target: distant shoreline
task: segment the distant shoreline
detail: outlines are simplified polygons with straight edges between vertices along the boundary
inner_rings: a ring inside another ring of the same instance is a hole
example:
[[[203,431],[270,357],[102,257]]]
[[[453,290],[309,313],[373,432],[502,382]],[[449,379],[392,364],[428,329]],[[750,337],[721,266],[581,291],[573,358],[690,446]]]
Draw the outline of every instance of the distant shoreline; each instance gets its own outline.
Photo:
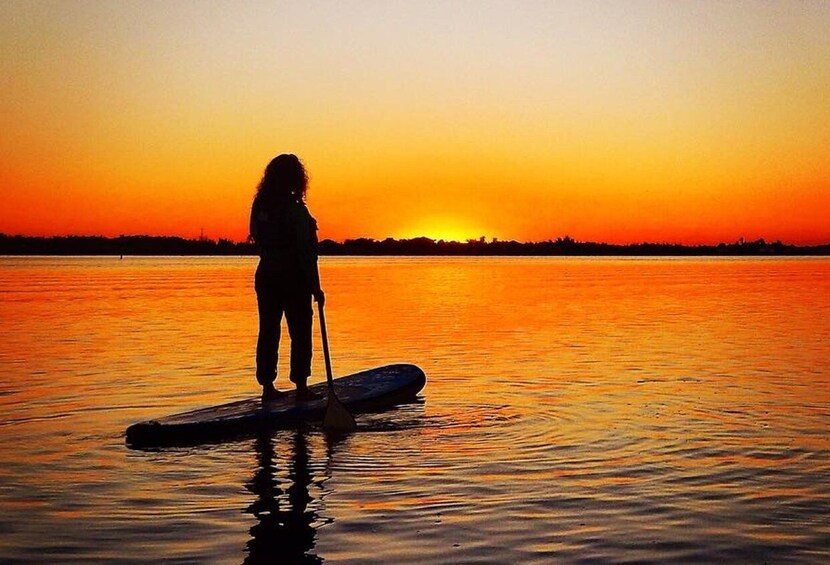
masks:
[[[325,256],[359,255],[368,256],[757,256],[830,255],[830,244],[802,246],[760,240],[706,245],[691,245],[656,243],[641,243],[624,245],[578,241],[566,236],[555,240],[536,242],[525,242],[477,239],[464,242],[433,240],[425,237],[399,240],[394,239],[376,240],[365,238],[352,239],[341,242],[322,240],[319,245],[319,254]],[[69,236],[47,237],[15,236],[0,234],[0,255],[125,255],[129,256],[166,255],[174,256],[195,255],[235,256],[256,255],[257,251],[253,244],[228,240],[188,239],[172,236],[123,236],[110,238],[99,236]]]

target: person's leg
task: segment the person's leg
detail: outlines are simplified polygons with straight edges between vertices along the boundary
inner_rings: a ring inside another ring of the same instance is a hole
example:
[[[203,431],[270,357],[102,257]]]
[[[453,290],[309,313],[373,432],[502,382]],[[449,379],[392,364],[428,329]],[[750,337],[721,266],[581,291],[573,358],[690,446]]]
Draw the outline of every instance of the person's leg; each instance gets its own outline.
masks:
[[[300,399],[302,400],[307,389],[307,380],[311,373],[312,345],[312,315],[311,294],[298,293],[292,295],[286,302],[285,311],[289,334],[291,339],[290,379],[297,387]]]
[[[282,307],[278,291],[269,282],[266,275],[258,271],[256,279],[256,289],[259,317],[259,332],[256,351],[256,379],[265,388],[272,388],[277,375],[278,347],[280,335],[280,328],[282,313]]]

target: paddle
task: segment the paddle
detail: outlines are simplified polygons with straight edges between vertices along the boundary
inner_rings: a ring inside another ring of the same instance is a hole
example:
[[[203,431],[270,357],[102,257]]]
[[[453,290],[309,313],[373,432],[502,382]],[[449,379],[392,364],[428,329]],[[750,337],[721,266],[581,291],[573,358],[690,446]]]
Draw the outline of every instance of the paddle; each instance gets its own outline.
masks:
[[[318,302],[318,307],[324,354],[328,385],[327,406],[323,422],[324,430],[332,432],[350,432],[356,430],[356,423],[354,417],[338,399],[335,392],[331,365],[323,303]]]

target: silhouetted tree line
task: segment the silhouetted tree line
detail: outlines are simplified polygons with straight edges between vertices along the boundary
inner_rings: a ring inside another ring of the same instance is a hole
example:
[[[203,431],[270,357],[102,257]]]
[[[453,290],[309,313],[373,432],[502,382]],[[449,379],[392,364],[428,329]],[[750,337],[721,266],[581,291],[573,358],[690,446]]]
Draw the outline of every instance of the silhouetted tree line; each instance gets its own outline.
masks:
[[[45,237],[11,236],[0,234],[0,254],[7,255],[250,255],[255,253],[255,246],[245,243],[238,243],[225,239],[213,240],[201,238],[192,240],[171,236],[146,236],[140,235],[109,238],[100,236],[67,236]]]
[[[642,243],[622,245],[578,241],[566,236],[557,239],[537,242],[525,242],[476,239],[461,242],[434,240],[424,237],[398,240],[390,238],[379,240],[366,238],[350,239],[340,242],[327,239],[319,242],[320,255],[392,255],[415,256],[443,255],[456,256],[697,256],[766,255],[830,255],[830,244],[814,246],[796,246],[776,241],[769,243],[763,239],[713,245],[688,245],[661,243]],[[186,239],[179,237],[139,236],[123,236],[111,238],[96,236],[31,237],[0,234],[0,255],[255,255],[257,250],[253,244],[222,239]]]

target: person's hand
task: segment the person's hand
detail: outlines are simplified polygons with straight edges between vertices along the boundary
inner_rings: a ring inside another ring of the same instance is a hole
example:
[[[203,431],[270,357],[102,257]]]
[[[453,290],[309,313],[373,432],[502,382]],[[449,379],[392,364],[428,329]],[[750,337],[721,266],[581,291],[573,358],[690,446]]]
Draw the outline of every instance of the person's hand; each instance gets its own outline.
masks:
[[[324,305],[325,301],[325,296],[324,292],[320,289],[319,289],[313,292],[313,294],[314,300],[321,305]]]

